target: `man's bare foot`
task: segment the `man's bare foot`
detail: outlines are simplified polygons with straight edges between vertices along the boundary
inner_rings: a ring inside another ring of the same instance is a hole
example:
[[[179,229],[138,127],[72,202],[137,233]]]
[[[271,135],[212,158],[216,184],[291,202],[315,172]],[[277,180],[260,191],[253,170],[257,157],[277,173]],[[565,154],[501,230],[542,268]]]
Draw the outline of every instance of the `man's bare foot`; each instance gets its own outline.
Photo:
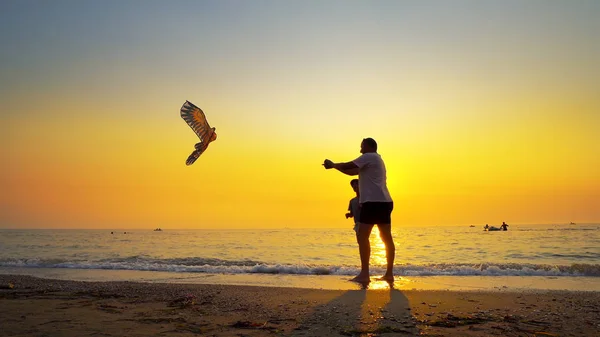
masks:
[[[393,274],[386,274],[379,278],[376,279],[380,281],[394,282],[394,278]]]
[[[363,275],[359,274],[359,275],[351,279],[350,281],[354,282],[363,283],[368,283],[370,282],[370,278],[369,275]]]

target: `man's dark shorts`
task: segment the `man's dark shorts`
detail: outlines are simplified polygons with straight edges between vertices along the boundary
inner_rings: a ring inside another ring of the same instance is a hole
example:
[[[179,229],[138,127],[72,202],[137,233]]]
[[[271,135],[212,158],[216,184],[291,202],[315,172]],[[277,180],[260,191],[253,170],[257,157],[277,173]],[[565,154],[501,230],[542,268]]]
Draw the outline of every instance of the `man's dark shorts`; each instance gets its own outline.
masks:
[[[360,213],[359,220],[361,224],[372,224],[370,225],[379,224],[383,225],[386,224],[391,224],[391,213],[393,209],[393,202],[366,202],[362,204]]]

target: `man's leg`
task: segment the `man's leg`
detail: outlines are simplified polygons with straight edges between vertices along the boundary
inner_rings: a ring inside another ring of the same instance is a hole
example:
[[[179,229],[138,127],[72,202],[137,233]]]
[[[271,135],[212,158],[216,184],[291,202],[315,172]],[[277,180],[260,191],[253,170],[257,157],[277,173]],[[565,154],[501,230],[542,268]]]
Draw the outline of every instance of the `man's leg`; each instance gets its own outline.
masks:
[[[358,241],[360,258],[361,262],[361,271],[358,276],[352,279],[353,281],[360,282],[370,282],[369,271],[370,249],[370,242],[369,238],[374,225],[364,224],[361,223],[359,229],[357,236]]]
[[[381,239],[385,245],[386,252],[387,268],[386,272],[382,279],[387,280],[393,280],[393,270],[395,255],[395,246],[392,235],[391,230],[391,224],[385,224],[383,225],[378,225],[379,230]]]

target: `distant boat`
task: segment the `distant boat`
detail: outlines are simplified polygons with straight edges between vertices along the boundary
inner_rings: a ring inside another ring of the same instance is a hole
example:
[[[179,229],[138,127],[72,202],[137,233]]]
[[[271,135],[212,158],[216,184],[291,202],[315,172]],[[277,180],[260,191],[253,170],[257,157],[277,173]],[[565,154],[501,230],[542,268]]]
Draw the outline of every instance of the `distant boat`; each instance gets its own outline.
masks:
[[[468,227],[475,227],[475,225],[471,225]]]
[[[570,222],[570,225],[576,225],[576,223],[572,222]]]
[[[154,229],[154,231],[162,231],[162,229],[161,228],[158,228]]]
[[[487,224],[485,225],[483,230],[486,231],[506,231],[508,226],[507,224],[503,222],[503,223],[500,227],[490,226]]]

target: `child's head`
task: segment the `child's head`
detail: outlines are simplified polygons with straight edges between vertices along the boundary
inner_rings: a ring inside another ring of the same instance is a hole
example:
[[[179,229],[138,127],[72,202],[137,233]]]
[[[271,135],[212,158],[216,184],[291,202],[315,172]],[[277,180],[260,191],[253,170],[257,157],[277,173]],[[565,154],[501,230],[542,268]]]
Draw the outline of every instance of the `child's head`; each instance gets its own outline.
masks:
[[[357,194],[359,190],[359,181],[358,179],[354,179],[352,180],[351,180],[350,184],[353,189]]]

